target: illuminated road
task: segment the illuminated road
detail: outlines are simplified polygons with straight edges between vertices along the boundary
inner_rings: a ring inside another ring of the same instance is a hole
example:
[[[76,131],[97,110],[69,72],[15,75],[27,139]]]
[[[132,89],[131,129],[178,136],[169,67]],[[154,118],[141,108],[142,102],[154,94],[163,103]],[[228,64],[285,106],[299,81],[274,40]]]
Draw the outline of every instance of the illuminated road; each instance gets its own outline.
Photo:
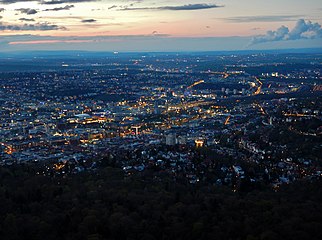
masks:
[[[256,91],[255,91],[253,95],[257,95],[261,93],[261,89],[263,84],[262,83],[259,79],[260,78],[255,77],[255,79],[259,85]]]
[[[13,153],[14,151],[13,147],[7,144],[3,143],[0,144],[2,145],[7,148],[3,151],[8,154],[9,154],[9,155]]]
[[[259,103],[255,103],[255,105],[259,108],[261,113],[263,114],[261,115],[267,115],[266,111],[265,110]]]
[[[231,117],[230,114],[226,119],[224,123],[224,125],[228,125],[229,123],[229,121]]]
[[[187,89],[189,89],[193,87],[202,83],[204,83],[204,80],[199,80],[201,81],[198,81],[187,87]]]

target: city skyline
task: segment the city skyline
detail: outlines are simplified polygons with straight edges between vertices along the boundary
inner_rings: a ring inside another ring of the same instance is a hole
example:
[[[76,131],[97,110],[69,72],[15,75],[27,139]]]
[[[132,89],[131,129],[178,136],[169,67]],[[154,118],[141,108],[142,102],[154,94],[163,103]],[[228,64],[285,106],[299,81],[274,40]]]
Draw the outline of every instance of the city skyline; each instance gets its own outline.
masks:
[[[322,48],[321,8],[318,0],[309,0],[304,3],[298,0],[274,1],[269,2],[248,0],[242,2],[235,0],[220,0],[216,1],[202,0],[192,0],[188,2],[176,1],[155,1],[147,0],[131,1],[61,0],[52,0],[48,1],[38,0],[33,1],[7,0],[0,0],[0,51],[52,50],[78,50],[101,51],[192,51],[245,50],[251,50],[297,48]]]

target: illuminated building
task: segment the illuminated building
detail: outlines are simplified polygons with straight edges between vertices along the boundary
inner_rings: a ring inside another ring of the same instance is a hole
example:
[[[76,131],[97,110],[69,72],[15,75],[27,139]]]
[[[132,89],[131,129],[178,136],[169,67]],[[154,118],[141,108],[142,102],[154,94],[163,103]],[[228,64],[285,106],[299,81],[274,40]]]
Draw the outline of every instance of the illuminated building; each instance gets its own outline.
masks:
[[[196,139],[195,141],[195,145],[197,148],[202,147],[204,146],[205,142],[203,139]]]
[[[135,135],[138,136],[139,134],[139,129],[142,127],[140,126],[132,126],[133,129],[135,129]]]

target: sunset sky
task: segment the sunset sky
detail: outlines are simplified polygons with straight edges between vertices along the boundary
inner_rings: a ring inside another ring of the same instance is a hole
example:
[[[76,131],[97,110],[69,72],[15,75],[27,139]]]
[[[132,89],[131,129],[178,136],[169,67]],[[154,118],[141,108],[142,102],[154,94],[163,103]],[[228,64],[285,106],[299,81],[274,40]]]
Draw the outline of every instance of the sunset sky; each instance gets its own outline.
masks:
[[[42,0],[35,1],[0,0],[0,51],[37,50],[81,50],[104,51],[175,51],[224,50],[267,49],[294,48],[311,48],[322,47],[322,7],[321,0],[219,0],[215,1],[205,0],[171,0],[139,0],[135,1],[115,0]]]

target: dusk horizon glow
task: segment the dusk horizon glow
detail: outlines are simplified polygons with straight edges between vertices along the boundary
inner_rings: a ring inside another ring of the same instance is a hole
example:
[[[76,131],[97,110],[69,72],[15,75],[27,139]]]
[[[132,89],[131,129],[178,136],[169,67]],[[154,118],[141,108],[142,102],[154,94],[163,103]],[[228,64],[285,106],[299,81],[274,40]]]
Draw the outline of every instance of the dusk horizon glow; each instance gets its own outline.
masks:
[[[9,0],[0,0],[0,51],[57,50],[121,51],[202,51],[235,50],[255,50],[293,48],[322,48],[321,8],[319,0],[308,0],[305,4],[298,0],[287,0],[282,2],[275,0],[269,2],[246,0],[242,2],[235,0],[228,1],[224,0],[213,1],[192,0],[188,2],[176,1],[155,1],[147,0],[141,1],[71,0],[46,1],[40,0],[31,1]]]

